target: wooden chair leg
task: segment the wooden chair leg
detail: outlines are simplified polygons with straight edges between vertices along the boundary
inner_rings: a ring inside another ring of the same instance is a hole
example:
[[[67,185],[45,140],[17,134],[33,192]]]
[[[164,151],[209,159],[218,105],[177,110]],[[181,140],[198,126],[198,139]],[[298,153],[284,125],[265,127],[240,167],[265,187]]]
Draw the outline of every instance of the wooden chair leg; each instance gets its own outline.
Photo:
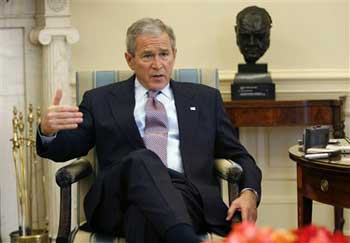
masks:
[[[59,225],[58,234],[56,240],[57,243],[68,243],[69,233],[70,235],[71,221],[71,186],[67,186],[69,187],[61,187],[60,194],[60,203],[61,201],[60,210],[60,214]]]

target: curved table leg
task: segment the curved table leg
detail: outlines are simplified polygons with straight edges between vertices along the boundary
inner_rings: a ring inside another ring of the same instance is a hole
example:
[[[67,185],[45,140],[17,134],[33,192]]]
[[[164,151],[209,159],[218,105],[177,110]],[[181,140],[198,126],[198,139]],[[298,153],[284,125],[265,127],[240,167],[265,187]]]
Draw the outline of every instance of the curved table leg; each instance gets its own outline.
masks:
[[[311,224],[312,216],[312,200],[301,195],[299,197],[299,192],[298,195],[298,227],[300,228],[306,225],[307,225]]]
[[[334,231],[338,231],[343,232],[343,227],[345,222],[343,214],[343,208],[338,207],[334,207]]]

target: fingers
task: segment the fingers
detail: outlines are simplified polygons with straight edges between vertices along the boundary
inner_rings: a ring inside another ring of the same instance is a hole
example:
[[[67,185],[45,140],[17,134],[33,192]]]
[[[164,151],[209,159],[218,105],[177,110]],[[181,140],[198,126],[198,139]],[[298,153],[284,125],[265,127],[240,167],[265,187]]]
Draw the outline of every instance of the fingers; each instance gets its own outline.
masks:
[[[83,113],[79,112],[79,108],[76,106],[66,107],[58,106],[54,107],[50,106],[48,110],[48,115],[49,117],[64,118],[77,118],[82,117]]]
[[[64,118],[55,118],[50,121],[51,126],[70,125],[78,124],[82,122],[82,118],[68,118],[62,117]]]
[[[79,124],[83,122],[83,114],[80,112],[48,112],[44,117],[42,120],[41,126],[41,130],[44,135],[50,136],[56,133],[61,130],[74,129],[78,128],[78,124]]]
[[[50,106],[45,114],[42,119],[41,126],[41,132],[45,135],[50,136],[56,133],[61,130],[73,129],[77,128],[79,124],[83,122],[83,114],[79,111],[79,107],[75,106],[60,105],[62,97],[62,90],[58,89],[55,94],[53,101],[53,105]]]
[[[238,211],[239,207],[239,204],[235,203],[235,200],[230,206],[227,213],[226,220],[229,221],[231,220],[233,216],[237,209]]]
[[[257,211],[255,207],[242,207],[237,203],[232,203],[228,211],[226,219],[228,221],[232,220],[232,218],[235,212],[237,211],[241,211],[242,221],[248,221],[255,222],[257,218]]]
[[[62,98],[62,91],[61,89],[57,89],[53,100],[53,105],[59,105]]]
[[[72,123],[68,124],[57,124],[51,125],[51,129],[55,131],[66,130],[75,129],[79,126],[78,125],[77,123]]]
[[[242,220],[243,221],[248,221],[255,222],[257,218],[257,212],[256,208],[245,208],[241,210]]]
[[[255,222],[257,218],[256,198],[255,194],[249,191],[246,191],[241,193],[239,197],[234,200],[229,207],[227,215],[226,220],[232,220],[233,214],[237,211],[241,211],[242,221],[248,221]]]
[[[56,132],[63,129],[72,129],[77,128],[79,123],[83,122],[83,114],[79,111],[78,107],[72,106],[73,107],[63,106],[51,106],[48,111],[45,117],[45,125],[46,123],[48,129],[50,130],[54,130]]]

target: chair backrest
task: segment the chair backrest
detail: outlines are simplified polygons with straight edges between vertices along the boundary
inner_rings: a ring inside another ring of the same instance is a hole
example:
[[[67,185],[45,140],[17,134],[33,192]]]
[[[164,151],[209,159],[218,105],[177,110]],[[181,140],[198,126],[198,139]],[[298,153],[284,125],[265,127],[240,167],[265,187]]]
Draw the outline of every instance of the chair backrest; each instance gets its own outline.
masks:
[[[211,69],[207,68],[203,69],[189,68],[184,68],[182,69],[175,69],[174,72],[173,79],[177,81],[184,82],[200,83],[203,84],[219,89],[218,73],[217,69]]]
[[[80,104],[82,98],[84,93],[88,90],[106,85],[116,82],[124,80],[130,77],[133,73],[131,70],[117,71],[111,70],[109,71],[84,71],[76,72],[76,104]]]
[[[113,70],[109,70],[105,71],[80,71],[76,73],[76,102],[78,106],[81,103],[83,95],[88,90],[124,80],[127,79],[133,75],[133,71],[129,70],[123,70],[119,71]],[[180,68],[174,70],[172,74],[172,78],[177,81],[184,82],[201,83],[209,86],[214,87],[219,89],[218,74],[217,69],[211,68],[213,69],[205,68],[201,69],[195,68]],[[91,183],[87,180],[84,184],[79,182],[78,191],[78,199],[77,203],[78,209],[78,213],[77,217],[78,221],[78,225],[84,220],[84,216],[81,197],[82,199],[89,188],[86,184]],[[97,165],[97,158],[95,150],[93,148],[86,157],[91,162],[95,172],[99,171],[98,170]]]
[[[107,71],[81,71],[76,73],[76,92],[77,104],[79,104],[84,93],[87,90],[116,82],[129,78],[133,73],[131,70],[126,70],[118,71],[111,70]],[[203,69],[193,68],[180,68],[174,70],[172,75],[173,79],[177,81],[184,82],[201,83],[212,87],[219,88],[218,75],[218,70],[213,68],[211,69],[207,68]]]

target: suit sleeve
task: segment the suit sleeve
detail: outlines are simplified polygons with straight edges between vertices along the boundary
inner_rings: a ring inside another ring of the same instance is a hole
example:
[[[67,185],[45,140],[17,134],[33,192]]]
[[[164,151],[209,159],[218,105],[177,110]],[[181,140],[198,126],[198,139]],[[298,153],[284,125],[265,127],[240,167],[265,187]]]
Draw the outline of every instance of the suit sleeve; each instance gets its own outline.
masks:
[[[234,161],[239,164],[243,169],[243,173],[239,185],[240,189],[247,188],[251,188],[255,190],[258,194],[260,199],[261,195],[261,177],[262,179],[261,171],[258,167],[254,159],[248,152],[235,136],[235,131],[233,126],[226,113],[220,93],[217,90],[216,97],[216,123],[215,154],[215,158],[223,158],[230,159]]]
[[[48,143],[43,143],[38,132],[37,133],[37,142],[36,144],[37,152],[39,156],[53,160],[57,162],[62,162],[82,156],[86,155],[90,149],[94,146],[95,142],[94,131],[94,123],[93,119],[90,99],[88,93],[86,93],[81,104],[80,103],[79,109],[83,114],[83,122],[79,125],[77,129],[69,130],[63,130],[58,132],[55,139]]]

